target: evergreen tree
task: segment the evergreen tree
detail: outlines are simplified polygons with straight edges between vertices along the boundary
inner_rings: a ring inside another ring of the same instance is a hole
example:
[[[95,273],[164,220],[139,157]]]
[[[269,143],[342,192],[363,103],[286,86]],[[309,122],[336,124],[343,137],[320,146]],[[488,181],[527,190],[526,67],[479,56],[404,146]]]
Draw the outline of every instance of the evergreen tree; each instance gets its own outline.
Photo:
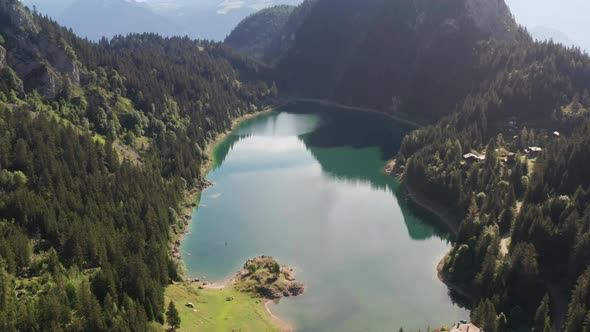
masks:
[[[472,313],[472,321],[481,328],[485,330],[485,331],[498,332],[496,310],[494,304],[488,299],[484,299],[486,300],[481,301]]]
[[[541,331],[545,331],[547,326],[551,327],[550,320],[550,315],[549,296],[545,295],[542,300],[535,314],[533,331],[537,332]]]
[[[181,321],[178,311],[175,306],[174,302],[170,300],[166,314],[166,320],[168,325],[174,329],[178,329],[180,327]]]

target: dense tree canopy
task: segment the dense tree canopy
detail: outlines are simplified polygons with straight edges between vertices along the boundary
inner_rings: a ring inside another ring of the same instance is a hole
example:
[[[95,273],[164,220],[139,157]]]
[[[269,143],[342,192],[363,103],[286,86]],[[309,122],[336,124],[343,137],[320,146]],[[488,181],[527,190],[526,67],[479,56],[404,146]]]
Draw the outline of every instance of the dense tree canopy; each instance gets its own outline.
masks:
[[[454,212],[461,221],[455,245],[444,261],[442,272],[448,282],[458,285],[475,297],[473,319],[492,331],[534,325],[536,331],[552,329],[551,317],[560,314],[549,309],[547,293],[563,313],[573,285],[587,283],[587,275],[583,274],[590,263],[587,244],[590,180],[584,166],[590,155],[590,122],[588,118],[590,78],[590,58],[579,51],[551,43],[510,43],[486,42],[481,45],[479,73],[486,78],[478,88],[459,103],[454,113],[432,126],[417,130],[404,139],[398,159],[405,166],[404,183],[431,199],[455,207]],[[566,326],[577,326],[570,331],[581,331],[587,308],[577,304],[583,291],[581,287],[576,287],[572,296]],[[505,317],[508,325],[498,324],[491,330],[492,314]],[[554,322],[559,325],[565,318],[558,316]],[[478,161],[467,154],[483,157]]]
[[[179,276],[176,262],[169,255],[170,236],[181,229],[178,216],[184,191],[201,182],[200,165],[205,160],[204,147],[213,136],[228,129],[233,118],[258,110],[277,93],[273,87],[255,80],[258,66],[233,53],[220,44],[183,38],[164,38],[151,34],[122,36],[96,43],[81,39],[49,19],[30,12],[16,0],[0,0],[0,31],[7,62],[0,69],[0,329],[4,331],[146,331],[165,321],[164,287]]]

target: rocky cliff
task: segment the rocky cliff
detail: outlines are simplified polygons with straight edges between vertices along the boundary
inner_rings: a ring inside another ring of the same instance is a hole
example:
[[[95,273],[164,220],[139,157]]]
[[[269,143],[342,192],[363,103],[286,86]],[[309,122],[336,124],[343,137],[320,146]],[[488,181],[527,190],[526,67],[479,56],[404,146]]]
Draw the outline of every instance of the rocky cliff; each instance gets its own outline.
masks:
[[[25,91],[37,90],[43,96],[50,99],[55,98],[62,90],[65,84],[64,80],[68,80],[70,85],[78,85],[80,81],[80,70],[73,55],[64,47],[57,46],[64,44],[55,41],[49,32],[36,25],[31,12],[19,5],[4,2],[0,3],[3,22],[0,26],[0,32],[5,38],[4,48],[0,52],[0,65],[4,64],[10,66],[24,82]]]

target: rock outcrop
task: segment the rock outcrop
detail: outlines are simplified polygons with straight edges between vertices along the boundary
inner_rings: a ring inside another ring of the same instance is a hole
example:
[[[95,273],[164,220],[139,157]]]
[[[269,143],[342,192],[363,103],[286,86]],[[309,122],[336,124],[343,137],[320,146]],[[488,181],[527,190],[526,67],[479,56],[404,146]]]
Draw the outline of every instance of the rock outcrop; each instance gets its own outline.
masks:
[[[273,258],[269,256],[261,256],[248,260],[245,264],[243,268],[236,276],[234,280],[235,287],[240,291],[253,293],[267,299],[278,299],[283,297],[298,296],[304,292],[304,288],[303,284],[295,282],[295,276],[293,268],[283,265],[282,266]]]
[[[5,25],[1,32],[5,40],[3,47],[0,51],[0,67],[7,65],[11,67],[24,82],[24,87],[26,91],[36,90],[43,96],[49,99],[53,99],[61,92],[66,80],[73,86],[80,84],[80,69],[75,59],[75,55],[50,39],[51,37],[41,31],[30,12],[19,4],[2,4],[2,9],[9,24]]]

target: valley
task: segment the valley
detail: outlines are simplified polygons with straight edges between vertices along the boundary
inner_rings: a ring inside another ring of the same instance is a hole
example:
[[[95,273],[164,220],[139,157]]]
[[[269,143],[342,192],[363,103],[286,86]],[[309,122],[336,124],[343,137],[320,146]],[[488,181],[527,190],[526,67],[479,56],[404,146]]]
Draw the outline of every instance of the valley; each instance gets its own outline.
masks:
[[[504,0],[308,0],[294,6],[271,7],[246,17],[223,42],[141,32],[90,41],[16,0],[0,0],[0,326],[3,331],[294,330],[298,331],[429,330],[467,320],[487,331],[590,331],[590,175],[583,166],[590,162],[590,58],[586,52],[550,41],[536,41],[515,19]],[[162,23],[174,35],[179,29],[136,8],[148,5],[126,1],[119,14],[124,18],[136,15],[153,28]],[[100,8],[117,0],[92,0]],[[219,285],[237,273],[234,283]],[[87,13],[68,15],[82,21]]]

